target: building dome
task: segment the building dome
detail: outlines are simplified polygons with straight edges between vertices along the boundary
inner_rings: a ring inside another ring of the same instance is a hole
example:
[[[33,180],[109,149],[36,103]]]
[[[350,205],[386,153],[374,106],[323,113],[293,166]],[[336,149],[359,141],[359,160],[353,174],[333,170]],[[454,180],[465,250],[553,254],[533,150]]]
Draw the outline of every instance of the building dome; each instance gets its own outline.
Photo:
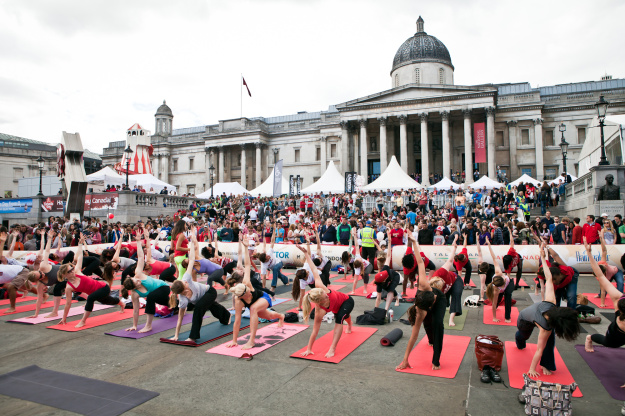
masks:
[[[156,113],[155,116],[162,115],[170,116],[173,117],[173,115],[172,111],[168,105],[167,105],[165,100],[163,100],[163,104],[158,108]]]
[[[399,48],[394,58],[391,73],[398,68],[411,64],[427,62],[438,63],[449,65],[453,71],[453,67],[448,49],[440,40],[433,36],[427,34],[424,30],[424,21],[420,15],[417,24],[417,31],[414,36],[406,40]]]

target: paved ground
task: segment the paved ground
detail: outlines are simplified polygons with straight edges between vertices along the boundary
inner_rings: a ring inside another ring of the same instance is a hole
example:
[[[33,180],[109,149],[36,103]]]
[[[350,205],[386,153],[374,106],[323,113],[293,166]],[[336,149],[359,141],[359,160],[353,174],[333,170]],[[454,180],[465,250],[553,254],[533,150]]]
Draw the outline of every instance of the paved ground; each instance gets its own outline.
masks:
[[[204,352],[223,340],[197,348],[188,348],[158,343],[158,334],[140,340],[124,339],[103,335],[109,331],[128,327],[128,320],[75,333],[68,333],[46,329],[43,325],[30,326],[5,323],[8,319],[29,315],[25,313],[8,317],[0,317],[0,374],[35,364],[45,368],[155,391],[161,395],[127,413],[135,415],[307,415],[314,414],[337,415],[413,415],[418,413],[437,415],[520,415],[524,413],[516,398],[520,391],[499,385],[482,384],[479,379],[472,340],[457,375],[453,380],[397,373],[394,368],[401,360],[407,340],[406,335],[394,348],[381,347],[379,341],[391,328],[400,327],[408,335],[411,327],[396,322],[382,327],[366,342],[338,365],[295,359],[288,356],[305,345],[311,330],[305,331],[267,350],[248,362]],[[583,415],[597,414],[619,415],[622,403],[611,398],[571,344],[558,339],[557,346],[564,360],[584,394],[584,398],[574,399],[575,414]],[[470,309],[464,331],[446,331],[454,335],[474,336],[479,333],[496,334],[503,340],[513,340],[515,327],[482,325],[482,310]],[[0,408],[3,415],[44,415],[71,414],[53,408],[0,395]],[[522,309],[531,303],[527,290],[515,292],[516,306]],[[354,316],[371,307],[373,301],[357,296]],[[583,276],[580,280],[580,293],[595,289],[594,279]],[[606,330],[607,322],[603,324],[583,327],[590,333]],[[292,301],[275,307],[280,312],[296,306]],[[507,385],[506,359],[501,373]],[[323,323],[320,335],[329,331],[331,326]],[[161,334],[171,336],[172,330]],[[536,335],[529,341],[536,342]]]

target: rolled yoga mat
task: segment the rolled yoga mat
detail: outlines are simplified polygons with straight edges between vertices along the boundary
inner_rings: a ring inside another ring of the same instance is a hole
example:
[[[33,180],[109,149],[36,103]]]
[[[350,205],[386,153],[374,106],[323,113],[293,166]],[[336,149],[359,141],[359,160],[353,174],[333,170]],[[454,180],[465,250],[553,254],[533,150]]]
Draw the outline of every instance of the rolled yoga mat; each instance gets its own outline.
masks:
[[[382,338],[380,342],[382,346],[394,346],[403,335],[403,331],[399,328],[395,328],[384,337]]]

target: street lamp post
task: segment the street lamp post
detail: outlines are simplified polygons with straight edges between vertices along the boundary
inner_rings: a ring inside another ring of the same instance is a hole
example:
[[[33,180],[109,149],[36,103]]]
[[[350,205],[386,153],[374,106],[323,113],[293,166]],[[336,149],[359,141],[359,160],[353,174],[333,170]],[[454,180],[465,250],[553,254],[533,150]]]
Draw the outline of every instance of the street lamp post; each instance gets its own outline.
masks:
[[[45,161],[44,160],[41,154],[37,160],[37,162],[39,170],[39,191],[38,196],[43,196],[42,187],[42,178],[44,166]]]
[[[569,143],[565,141],[564,134],[565,130],[566,132],[566,127],[564,123],[561,123],[559,127],[559,131],[560,131],[562,135],[561,137],[561,141],[559,145],[561,147],[563,158],[563,169],[565,177],[565,182],[567,182],[568,175],[567,172],[567,156]]]
[[[601,94],[599,101],[595,104],[598,114],[599,123],[601,135],[601,155],[599,165],[608,165],[610,164],[606,157],[605,149],[604,130],[604,122],[608,107],[609,103],[604,98]]]
[[[213,199],[213,195],[214,177],[214,172],[215,168],[211,163],[211,165],[209,169],[210,173],[210,177],[211,195],[211,199]]]
[[[130,147],[130,145],[128,145],[128,146],[124,151],[126,158],[127,169],[126,170],[126,190],[129,190],[129,169],[130,161],[133,151]]]

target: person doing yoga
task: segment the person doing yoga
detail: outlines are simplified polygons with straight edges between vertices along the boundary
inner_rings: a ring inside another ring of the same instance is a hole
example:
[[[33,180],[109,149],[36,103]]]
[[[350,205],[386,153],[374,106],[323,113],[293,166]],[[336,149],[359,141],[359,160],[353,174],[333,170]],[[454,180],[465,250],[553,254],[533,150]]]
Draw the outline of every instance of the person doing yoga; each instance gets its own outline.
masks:
[[[122,241],[124,234],[123,228],[121,231],[121,237],[116,244],[115,251],[111,260],[107,261],[104,265],[103,272],[103,279],[112,281],[114,278],[114,274],[119,271],[122,271],[121,281],[123,285],[123,283],[126,277],[128,277],[132,270],[131,266],[135,265],[136,261],[126,257],[120,257],[120,253],[122,246]]]
[[[143,270],[143,274],[149,276],[158,276],[159,280],[171,283],[175,281],[176,266],[175,266],[168,262],[153,259],[150,239],[148,231],[144,229],[143,234],[146,242],[145,257],[145,261]],[[140,251],[140,246],[138,252]]]
[[[484,295],[487,285],[491,283],[493,278],[495,275],[495,267],[494,265],[484,261],[483,258],[481,246],[478,243],[476,246],[478,254],[478,272],[480,279],[480,291],[479,302],[484,302]],[[487,236],[486,241],[490,244],[489,238]],[[493,256],[493,262],[495,262],[495,258]]]
[[[455,269],[458,276],[462,277],[461,273],[463,269],[465,270],[464,283],[463,289],[467,290],[470,289],[471,276],[472,270],[472,266],[468,256],[467,245],[468,239],[466,235],[463,241],[463,247],[460,253],[454,256],[453,265]]]
[[[29,292],[37,294],[36,290],[30,283],[28,279],[30,270],[22,264],[15,261],[11,257],[17,239],[16,235],[13,239],[7,258],[3,257],[3,248],[8,236],[6,229],[2,226],[3,229],[0,233],[0,259],[2,259],[2,264],[0,264],[0,288],[6,289],[10,303],[10,308],[3,313],[15,313],[16,303],[18,291]],[[4,264],[5,260],[7,262],[11,261],[13,264]]]
[[[188,253],[190,250],[188,246],[188,240],[185,235],[185,231],[187,230],[187,226],[185,220],[178,220],[171,232],[171,239],[172,245],[174,249],[174,263],[176,264],[178,271],[178,280],[181,280],[185,273],[187,269],[182,266],[182,261],[186,258]]]
[[[602,292],[605,292],[611,299],[614,305],[615,313],[615,317],[604,335],[598,334],[586,335],[585,350],[588,352],[594,352],[593,342],[609,348],[619,348],[625,345],[625,297],[623,292],[614,287],[604,274],[602,270],[593,257],[591,247],[587,242],[585,237],[583,238],[584,245],[595,277],[600,285]],[[621,387],[625,388],[625,384]]]
[[[369,282],[369,274],[373,272],[373,265],[367,260],[360,256],[360,252],[359,241],[356,235],[356,230],[355,227],[352,231],[352,237],[354,241],[354,259],[353,263],[354,273],[354,278],[351,294],[355,292],[359,279],[362,275],[363,285],[363,294],[367,295],[367,286]]]
[[[514,288],[509,276],[503,273],[499,265],[488,238],[486,240],[494,265],[495,273],[491,283],[488,284],[486,291],[486,295],[492,305],[493,322],[501,322],[496,316],[496,311],[499,304],[503,301],[505,306],[505,311],[504,318],[506,323],[511,323],[512,295]]]
[[[573,341],[578,337],[580,330],[577,313],[574,309],[556,306],[556,299],[550,267],[541,267],[544,275],[544,286],[545,300],[530,306],[520,312],[517,322],[517,330],[515,338],[517,348],[522,349],[526,348],[526,342],[530,337],[535,328],[539,329],[537,346],[527,374],[531,377],[539,377],[538,371],[539,363],[544,375],[549,375],[556,370],[555,359],[555,335],[568,341]],[[544,266],[546,263],[546,246],[543,242],[540,249],[540,256]]]
[[[41,256],[41,262],[38,269],[30,272],[28,275],[28,279],[31,283],[36,285],[37,295],[35,314],[27,318],[37,318],[39,314],[42,305],[48,297],[47,291],[48,287],[53,287],[54,304],[53,309],[49,314],[44,317],[51,318],[58,316],[59,307],[66,284],[57,280],[57,275],[61,265],[50,263],[49,256],[52,242],[56,233],[51,229],[48,233],[48,238],[44,248],[44,244],[40,245],[43,252]]]
[[[200,337],[202,322],[207,311],[210,311],[213,316],[219,320],[221,324],[226,325],[230,323],[231,316],[228,310],[223,306],[216,302],[217,293],[215,289],[208,285],[193,281],[191,274],[187,269],[181,280],[176,280],[171,287],[171,293],[169,303],[169,308],[175,308],[177,303],[179,310],[177,323],[174,336],[172,340],[177,341],[180,334],[183,319],[189,304],[194,304],[191,330],[187,342],[196,342]],[[188,246],[189,260],[190,264],[194,263],[196,250],[195,249],[195,243],[192,239]]]
[[[237,261],[233,261],[234,268],[232,270],[231,276],[227,279],[224,286],[227,294],[230,294],[229,290],[237,284],[242,283],[244,278],[243,255],[243,247],[242,242],[244,234],[240,233],[238,254]],[[263,287],[260,280],[260,274],[251,272],[250,282],[255,290],[264,292],[270,295],[273,301],[274,299],[275,293],[266,288]],[[234,306],[234,297],[233,299],[233,308]]]
[[[418,280],[418,290],[416,294],[414,305],[408,310],[409,316],[409,321],[412,327],[411,335],[406,348],[403,360],[396,368],[398,370],[412,368],[409,362],[409,356],[418,338],[421,326],[423,325],[427,336],[429,345],[433,347],[432,370],[440,370],[440,358],[443,346],[444,330],[444,318],[447,305],[447,301],[442,291],[437,288],[431,287],[425,271],[425,265],[420,255],[419,243],[415,242],[415,258],[417,262],[418,271],[419,275]],[[453,254],[448,261],[450,267],[453,260]],[[460,284],[462,288],[462,280]]]
[[[400,279],[399,273],[391,269],[387,263],[391,264],[393,260],[389,257],[387,260],[387,253],[381,250],[376,241],[373,241],[378,249],[378,254],[376,259],[379,272],[375,275],[374,279],[377,293],[375,307],[379,307],[383,295],[383,291],[387,291],[385,309],[388,311],[394,298],[396,299],[396,306],[399,306],[399,297],[396,291],[397,286],[399,285]],[[392,255],[392,245],[390,237],[389,238],[388,256]],[[411,234],[407,234],[410,244]]]
[[[448,259],[441,268],[430,274],[430,285],[439,289],[444,294],[448,304],[450,305],[450,312],[449,327],[455,326],[454,317],[462,315],[462,304],[463,282],[462,278],[452,271],[455,254],[457,247],[456,243],[458,236],[456,236],[453,242],[451,251]]]
[[[343,332],[343,324],[347,323],[346,335],[352,332],[352,321],[350,315],[354,307],[354,301],[352,297],[346,294],[337,291],[331,290],[326,287],[321,279],[312,259],[305,248],[299,245],[297,246],[306,256],[306,261],[310,266],[315,279],[315,288],[310,290],[304,297],[303,306],[303,315],[307,323],[311,313],[311,302],[315,304],[315,312],[313,328],[312,332],[310,336],[306,351],[301,354],[303,356],[313,355],[313,346],[315,342],[325,313],[330,312],[334,313],[335,324],[331,346],[325,356],[327,359],[333,357]]]
[[[85,236],[81,235],[77,252],[77,258],[75,266],[69,263],[62,265],[57,274],[57,279],[61,282],[66,281],[67,285],[65,289],[66,302],[63,315],[59,325],[65,325],[69,311],[71,307],[72,292],[80,293],[88,295],[85,307],[85,311],[82,318],[76,326],[77,329],[84,326],[93,309],[95,300],[106,305],[120,305],[120,313],[124,313],[125,303],[118,298],[110,295],[112,279],[104,281],[96,281],[90,277],[79,274],[81,271]]]
[[[609,282],[616,281],[616,289],[621,292],[625,291],[624,290],[623,272],[619,270],[619,268],[613,265],[609,265],[607,260],[608,258],[606,245],[603,231],[599,234],[601,245],[601,261],[598,262],[599,267],[606,278]],[[602,308],[606,307],[605,303],[606,291],[600,288],[600,294],[594,297],[601,299],[600,304]]]
[[[276,233],[273,233],[271,239],[271,244],[269,249],[266,248],[266,242],[263,240],[262,251],[255,253],[253,257],[261,262],[261,273],[263,286],[266,286],[266,282],[268,270],[272,269],[272,280],[271,285],[272,291],[275,291],[279,277],[285,286],[289,284],[289,280],[281,271],[283,264],[276,256],[274,252],[275,236]],[[276,223],[276,227],[278,227],[279,223]],[[246,268],[248,265],[246,261]]]
[[[235,309],[235,321],[233,331],[233,340],[229,343],[225,345],[230,348],[236,346],[242,314],[246,306],[250,311],[250,334],[248,342],[241,348],[244,350],[254,348],[255,342],[256,332],[258,328],[258,318],[269,320],[279,319],[278,327],[284,326],[284,315],[267,309],[272,306],[272,301],[270,296],[265,292],[256,290],[250,281],[251,267],[251,259],[249,255],[247,236],[244,236],[243,242],[244,250],[246,257],[243,282],[236,285],[229,290],[234,295]]]
[[[292,297],[294,301],[299,301],[298,310],[302,310],[303,301],[305,293],[306,287],[315,288],[315,276],[312,272],[310,267],[306,261],[303,267],[296,272],[292,290]],[[312,257],[311,255],[310,242],[310,238],[307,234],[306,239],[306,243],[307,255]],[[325,286],[325,282],[322,277],[322,281]]]
[[[407,297],[406,293],[408,282],[410,282],[410,289],[414,288],[416,277],[418,273],[418,269],[412,244],[408,242],[406,251],[402,259],[402,264],[404,276],[402,291],[402,297]],[[434,263],[427,258],[423,252],[420,253],[427,270],[435,271],[436,269]],[[409,239],[413,234],[407,230],[403,234]]]
[[[208,277],[207,283],[209,286],[213,286],[213,282],[217,282],[223,286],[225,285],[225,281],[223,279],[224,273],[224,269],[219,265],[210,260],[202,258],[200,256],[199,244],[192,230],[190,237],[194,244],[195,250],[194,261],[191,263],[189,259],[184,259],[181,264],[185,269],[189,269],[189,264],[193,265],[190,269],[192,278],[193,281],[197,281],[197,274],[206,274]]]
[[[123,298],[127,298],[130,290],[133,309],[133,323],[132,327],[126,329],[126,331],[136,331],[138,323],[140,308],[140,303],[139,298],[146,298],[145,312],[147,319],[145,326],[137,332],[142,333],[148,332],[152,330],[152,324],[156,310],[156,303],[165,306],[169,305],[170,289],[165,280],[158,280],[148,276],[143,272],[144,266],[143,251],[141,245],[141,237],[139,233],[137,236],[137,264],[135,276],[127,278],[124,282],[121,294]]]
[[[512,236],[513,232],[511,223],[508,223],[508,227],[510,235],[510,246],[507,254],[503,256],[502,260],[505,274],[509,276],[511,275],[512,271],[515,267],[517,268],[516,277],[514,288],[517,289],[519,288],[520,280],[522,276],[523,266],[523,261],[522,257],[518,254],[514,248],[514,239]]]

